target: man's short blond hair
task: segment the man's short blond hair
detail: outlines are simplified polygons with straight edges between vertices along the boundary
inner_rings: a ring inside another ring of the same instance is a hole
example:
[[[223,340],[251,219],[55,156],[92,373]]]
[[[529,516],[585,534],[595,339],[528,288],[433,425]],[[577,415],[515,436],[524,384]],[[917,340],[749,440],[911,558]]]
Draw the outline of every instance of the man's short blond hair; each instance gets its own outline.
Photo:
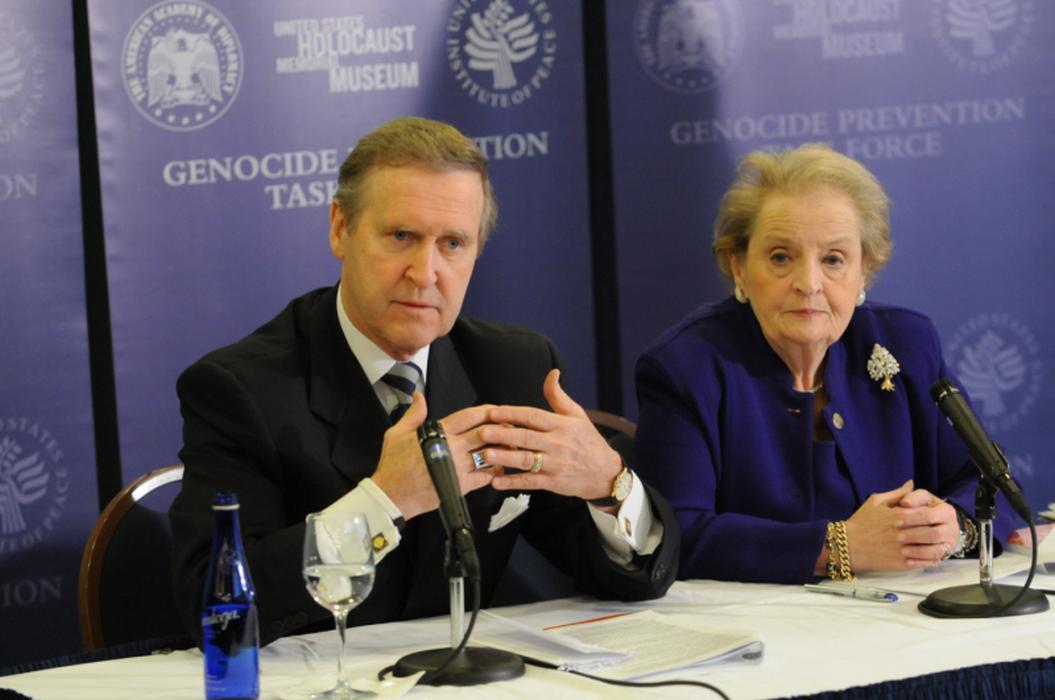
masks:
[[[385,123],[362,137],[341,165],[334,199],[340,207],[349,227],[354,227],[363,209],[365,193],[370,173],[377,168],[388,167],[419,166],[440,172],[455,170],[472,170],[480,175],[484,198],[479,234],[479,244],[481,249],[497,223],[497,205],[487,171],[486,159],[469,139],[453,126],[439,121],[417,117],[400,117]]]

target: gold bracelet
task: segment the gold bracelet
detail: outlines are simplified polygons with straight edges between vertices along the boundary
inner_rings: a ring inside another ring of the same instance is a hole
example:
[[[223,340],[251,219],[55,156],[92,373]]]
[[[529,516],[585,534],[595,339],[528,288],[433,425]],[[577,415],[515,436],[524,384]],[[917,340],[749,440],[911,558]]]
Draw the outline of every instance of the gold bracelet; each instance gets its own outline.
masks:
[[[838,521],[835,526],[837,547],[839,551],[839,566],[841,579],[845,581],[850,581],[855,579],[852,568],[848,551],[848,542],[845,521]]]
[[[829,560],[828,571],[829,577],[835,580],[851,581],[855,579],[852,569],[849,555],[845,521],[838,521],[828,524]],[[832,561],[837,558],[837,562]]]
[[[837,556],[835,541],[834,526],[834,522],[829,522],[827,526],[825,542],[829,554],[826,569],[828,577],[833,580],[838,580],[838,566],[836,558]]]

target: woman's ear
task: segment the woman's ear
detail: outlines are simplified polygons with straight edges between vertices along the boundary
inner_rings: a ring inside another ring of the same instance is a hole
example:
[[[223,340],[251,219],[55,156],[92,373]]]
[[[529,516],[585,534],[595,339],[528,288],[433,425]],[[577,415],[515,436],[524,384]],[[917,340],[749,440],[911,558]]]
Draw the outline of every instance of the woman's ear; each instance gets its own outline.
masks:
[[[735,286],[740,289],[746,294],[746,289],[744,277],[744,265],[742,257],[742,253],[729,253],[728,257],[730,269]]]

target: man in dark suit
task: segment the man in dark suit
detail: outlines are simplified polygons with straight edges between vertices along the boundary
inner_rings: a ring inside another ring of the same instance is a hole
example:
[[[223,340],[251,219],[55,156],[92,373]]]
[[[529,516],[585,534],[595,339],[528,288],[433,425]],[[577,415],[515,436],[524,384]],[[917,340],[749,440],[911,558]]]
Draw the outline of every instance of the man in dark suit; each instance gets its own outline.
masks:
[[[353,625],[447,613],[448,593],[443,577],[444,532],[437,513],[438,499],[423,461],[415,430],[426,418],[441,419],[473,521],[482,570],[482,599],[487,605],[520,533],[572,578],[579,591],[609,598],[642,599],[661,596],[675,578],[679,536],[668,504],[630,472],[559,383],[559,356],[548,339],[527,329],[458,316],[476,259],[497,218],[484,158],[454,127],[425,119],[403,118],[387,123],[364,137],[342,165],[330,217],[330,246],[341,267],[339,287],[316,290],[294,300],[277,317],[237,343],[208,354],[182,374],[177,385],[184,422],[184,486],[170,509],[175,543],[176,597],[189,631],[200,636],[200,600],[212,537],[211,497],[218,490],[236,491],[241,503],[241,522],[257,596],[262,641],[333,624],[329,613],[309,599],[300,573],[305,514],[318,511],[334,521],[358,511],[367,515],[378,567],[373,592],[348,618]],[[519,495],[510,505],[528,509],[507,523],[492,519],[506,501]]]

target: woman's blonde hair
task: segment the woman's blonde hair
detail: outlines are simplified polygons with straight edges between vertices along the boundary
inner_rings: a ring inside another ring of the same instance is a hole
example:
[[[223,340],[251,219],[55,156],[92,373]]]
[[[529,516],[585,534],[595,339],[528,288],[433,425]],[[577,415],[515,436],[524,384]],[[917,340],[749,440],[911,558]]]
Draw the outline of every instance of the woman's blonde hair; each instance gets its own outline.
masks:
[[[793,149],[776,152],[754,151],[745,156],[739,163],[735,181],[722,198],[715,224],[712,251],[723,274],[731,278],[730,256],[745,254],[758,215],[769,197],[774,194],[803,195],[821,188],[830,188],[844,194],[851,200],[860,220],[863,264],[866,283],[870,284],[876,274],[889,260],[892,248],[889,232],[890,200],[874,175],[858,162],[821,143],[808,143]]]

